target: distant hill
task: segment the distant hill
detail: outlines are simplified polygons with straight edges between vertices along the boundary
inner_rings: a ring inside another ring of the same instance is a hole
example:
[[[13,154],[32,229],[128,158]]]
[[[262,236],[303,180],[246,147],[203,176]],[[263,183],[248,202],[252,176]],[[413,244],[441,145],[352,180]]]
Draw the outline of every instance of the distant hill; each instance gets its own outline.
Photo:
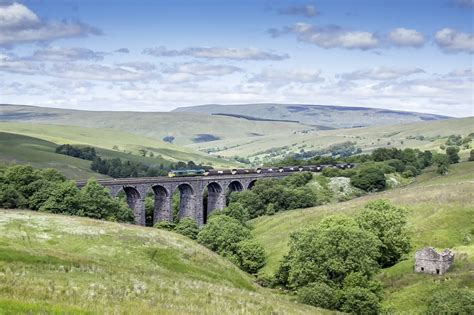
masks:
[[[204,114],[233,116],[251,120],[256,120],[291,121],[321,127],[324,129],[350,128],[383,125],[390,125],[423,121],[439,120],[449,118],[448,116],[444,116],[431,114],[361,107],[350,107],[340,106],[318,105],[288,104],[270,104],[219,105],[207,105],[184,107],[177,108],[173,112],[199,113]]]

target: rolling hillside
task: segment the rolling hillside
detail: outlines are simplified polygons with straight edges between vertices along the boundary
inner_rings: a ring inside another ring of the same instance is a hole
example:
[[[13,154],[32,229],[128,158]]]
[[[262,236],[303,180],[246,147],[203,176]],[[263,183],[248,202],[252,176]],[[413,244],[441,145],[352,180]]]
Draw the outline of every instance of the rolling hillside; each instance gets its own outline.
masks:
[[[296,131],[307,130],[312,128],[297,123],[252,121],[235,118],[192,113],[160,112],[110,112],[70,110],[16,105],[0,105],[0,121],[49,124],[86,127],[112,130],[141,136],[160,141],[165,137],[174,137],[173,144],[184,145],[210,139],[235,139],[278,134],[290,134]]]
[[[252,278],[223,258],[181,235],[161,230],[75,217],[61,216],[28,211],[0,210],[0,314],[30,314],[34,313],[51,314],[119,314],[277,314],[318,314],[324,311],[291,302],[287,296],[277,294],[255,285]]]
[[[449,135],[458,134],[465,136],[474,132],[474,117],[466,117],[468,118],[451,119],[385,126],[330,130],[317,130],[298,132],[286,135],[274,135],[251,138],[244,138],[232,140],[223,140],[189,145],[190,148],[205,151],[210,151],[225,157],[240,156],[250,157],[252,161],[256,158],[263,159],[271,155],[275,158],[280,158],[290,153],[322,149],[338,143],[353,142],[356,147],[361,148],[363,152],[369,152],[378,147],[418,148],[428,150],[437,149],[443,143]]]
[[[217,115],[230,115],[236,117],[243,117],[251,120],[264,119],[294,121],[324,129],[332,129],[362,127],[371,126],[388,125],[444,119],[449,117],[431,114],[360,107],[333,106],[323,105],[285,104],[271,104],[216,105],[210,105],[194,106],[177,108],[174,112],[199,113]]]
[[[279,262],[288,250],[287,246],[290,234],[304,227],[318,222],[325,216],[338,213],[353,215],[370,200],[383,198],[389,200],[396,205],[405,206],[410,210],[409,225],[413,241],[413,248],[407,259],[390,268],[382,270],[378,275],[384,284],[386,292],[386,305],[392,305],[397,312],[414,313],[422,313],[424,309],[423,299],[428,296],[439,280],[452,287],[467,286],[474,290],[474,162],[466,162],[452,166],[449,175],[441,176],[432,171],[426,172],[417,178],[415,182],[405,187],[366,196],[346,202],[299,210],[292,210],[272,216],[261,217],[251,221],[254,235],[263,244],[269,255],[268,263],[264,268],[263,273],[272,274],[277,270]],[[413,273],[414,252],[426,246],[433,246],[439,249],[450,248],[456,252],[455,269],[441,277]]]

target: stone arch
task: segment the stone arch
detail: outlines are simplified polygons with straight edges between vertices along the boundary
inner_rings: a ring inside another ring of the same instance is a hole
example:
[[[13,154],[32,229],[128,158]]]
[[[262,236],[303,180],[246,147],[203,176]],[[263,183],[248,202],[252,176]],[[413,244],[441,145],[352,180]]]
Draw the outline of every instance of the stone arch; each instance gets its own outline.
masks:
[[[171,203],[171,195],[169,191],[164,186],[158,185],[153,185],[152,189],[154,196],[154,205],[153,224],[165,220],[169,222],[173,221],[172,220]]]
[[[257,179],[253,180],[252,180],[248,183],[247,188],[248,189],[250,190],[251,189],[255,186]]]
[[[177,186],[175,191],[179,189],[180,196],[180,200],[179,213],[178,217],[180,219],[184,217],[188,217],[196,219],[195,210],[195,195],[193,187],[187,183],[182,183]]]
[[[241,191],[245,190],[244,189],[244,187],[240,181],[236,180],[230,182],[227,188],[230,192]]]
[[[207,223],[207,217],[211,215],[214,210],[219,209],[223,209],[225,206],[225,192],[222,186],[217,182],[211,182],[206,185],[208,195],[207,196],[207,205],[204,209],[204,214],[203,216],[204,224]]]

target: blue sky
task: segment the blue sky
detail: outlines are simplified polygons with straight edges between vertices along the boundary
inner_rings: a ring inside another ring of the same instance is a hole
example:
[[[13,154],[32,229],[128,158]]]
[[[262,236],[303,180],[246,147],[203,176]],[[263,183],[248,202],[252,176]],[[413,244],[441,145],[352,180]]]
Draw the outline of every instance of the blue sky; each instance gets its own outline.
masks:
[[[456,116],[473,116],[473,63],[474,45],[473,24],[474,0],[322,1],[100,1],[10,1],[0,0],[0,103],[9,103],[96,110],[168,111],[176,107],[210,103],[231,104],[268,102],[364,106],[426,112]]]

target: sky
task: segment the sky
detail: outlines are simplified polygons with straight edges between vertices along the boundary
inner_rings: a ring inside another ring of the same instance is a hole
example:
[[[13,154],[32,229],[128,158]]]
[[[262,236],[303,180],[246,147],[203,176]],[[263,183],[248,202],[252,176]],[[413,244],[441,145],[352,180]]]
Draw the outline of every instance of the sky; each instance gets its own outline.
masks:
[[[74,109],[101,110],[168,111],[180,106],[207,104],[284,103],[374,107],[439,114],[457,117],[474,116],[473,77],[474,32],[474,0],[344,0],[286,1],[242,0],[238,1],[168,0],[164,1],[122,0],[44,0],[18,1],[0,0],[0,103],[32,105]]]

